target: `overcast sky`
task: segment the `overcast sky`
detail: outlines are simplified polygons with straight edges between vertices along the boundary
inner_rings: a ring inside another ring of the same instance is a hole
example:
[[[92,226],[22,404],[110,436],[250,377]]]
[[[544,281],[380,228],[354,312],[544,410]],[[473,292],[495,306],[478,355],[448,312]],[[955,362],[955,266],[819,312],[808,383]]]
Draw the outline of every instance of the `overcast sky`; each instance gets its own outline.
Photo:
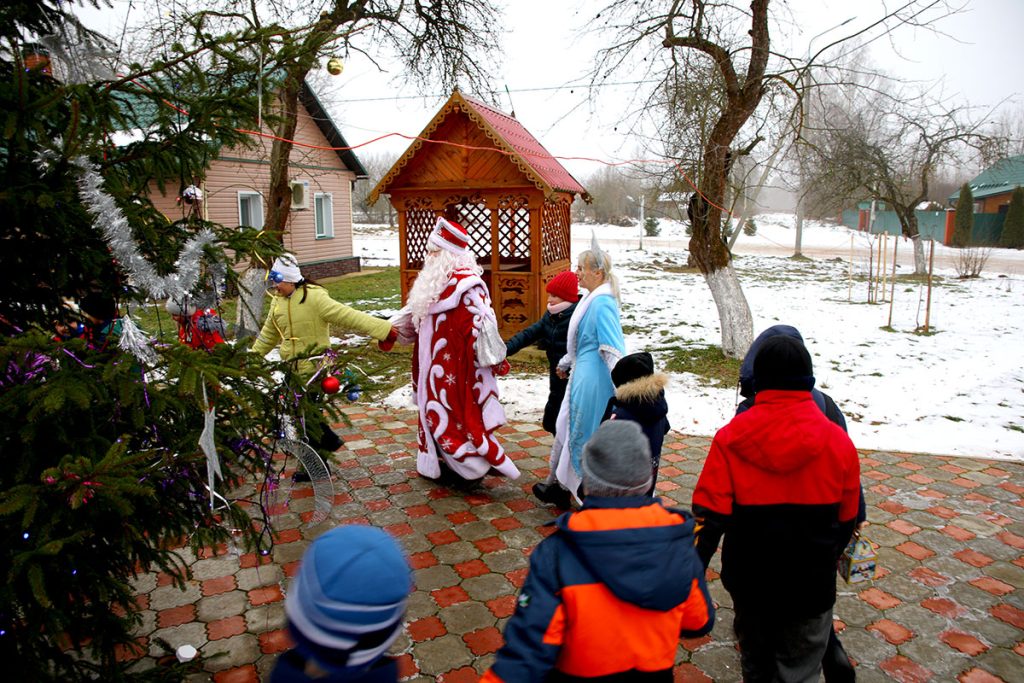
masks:
[[[592,37],[578,36],[578,31],[606,0],[508,0],[504,5],[503,63],[493,89],[511,93],[499,95],[498,104],[507,112],[514,108],[517,117],[555,156],[595,158],[610,161],[632,158],[643,145],[623,134],[622,117],[635,103],[633,85],[604,87],[596,103],[589,101],[581,85],[598,45]],[[1024,0],[963,0],[965,11],[934,23],[934,31],[902,27],[889,39],[878,40],[869,46],[871,61],[893,75],[926,83],[941,82],[941,92],[953,101],[988,108],[1008,98],[1020,104],[1024,93],[1024,44],[1018,32],[1024,25]],[[357,145],[385,133],[418,134],[450,93],[438,92],[426,99],[394,79],[394,73],[384,74],[356,54],[342,57],[346,68],[340,76],[321,80],[322,97],[350,144]],[[832,40],[870,25],[884,14],[884,7],[902,5],[904,0],[774,0],[773,49],[800,56],[823,47]],[[90,25],[116,38],[121,32],[127,14],[129,22],[157,8],[170,12],[176,3],[151,0],[115,0],[113,11],[84,13]],[[361,148],[357,153],[382,152],[400,153],[410,143],[395,138]],[[600,164],[565,161],[566,166],[579,177],[585,177]],[[632,80],[625,72],[616,81]],[[849,18],[847,25],[833,28]]]

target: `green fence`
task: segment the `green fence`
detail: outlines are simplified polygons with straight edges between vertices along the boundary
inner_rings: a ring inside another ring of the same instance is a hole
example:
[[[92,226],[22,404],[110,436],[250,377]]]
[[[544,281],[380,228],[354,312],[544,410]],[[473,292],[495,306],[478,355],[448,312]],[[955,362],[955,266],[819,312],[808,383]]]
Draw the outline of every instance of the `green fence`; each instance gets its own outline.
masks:
[[[998,245],[1000,239],[1005,218],[1005,214],[980,214],[976,213],[974,216],[974,221],[972,233],[972,243],[978,245],[989,245],[994,246]]]
[[[921,239],[943,241],[945,234],[946,211],[915,211],[918,223],[918,231]],[[897,214],[892,211],[883,211],[875,213],[875,220],[871,232],[877,234],[887,233],[896,236],[902,234],[902,228]]]

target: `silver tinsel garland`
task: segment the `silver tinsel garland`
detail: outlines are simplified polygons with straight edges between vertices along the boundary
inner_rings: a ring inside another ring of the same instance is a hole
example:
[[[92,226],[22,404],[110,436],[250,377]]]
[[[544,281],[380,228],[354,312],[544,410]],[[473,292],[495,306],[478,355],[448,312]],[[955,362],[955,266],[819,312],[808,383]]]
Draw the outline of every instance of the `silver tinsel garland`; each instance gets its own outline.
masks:
[[[141,254],[135,244],[128,220],[111,196],[105,193],[102,188],[103,178],[93,164],[84,156],[78,156],[69,161],[81,172],[78,181],[82,201],[94,218],[93,224],[103,235],[114,256],[129,276],[131,283],[151,298],[160,300],[168,298],[180,300],[193,291],[199,280],[204,247],[217,239],[211,230],[205,228],[187,241],[176,262],[177,271],[166,276],[160,276],[149,262]]]

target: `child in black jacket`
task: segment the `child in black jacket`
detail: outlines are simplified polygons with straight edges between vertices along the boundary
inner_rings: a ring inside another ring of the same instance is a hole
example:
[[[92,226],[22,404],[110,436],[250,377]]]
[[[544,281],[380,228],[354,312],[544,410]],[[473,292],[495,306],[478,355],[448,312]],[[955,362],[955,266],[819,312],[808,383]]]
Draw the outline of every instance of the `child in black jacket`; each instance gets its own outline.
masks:
[[[554,434],[558,414],[568,383],[568,379],[561,379],[556,373],[557,364],[567,352],[567,337],[569,322],[578,302],[579,294],[577,275],[571,271],[564,271],[555,276],[546,286],[548,297],[547,310],[539,321],[515,335],[506,342],[506,357],[511,356],[523,348],[535,343],[546,352],[549,365],[549,396],[544,410],[542,426],[549,433]]]
[[[661,452],[665,436],[671,427],[667,418],[668,408],[664,390],[668,382],[667,375],[655,372],[651,353],[641,352],[625,356],[618,361],[611,373],[612,381],[616,388],[613,397],[609,399],[603,420],[618,419],[637,422],[647,438],[650,446],[652,474],[651,486],[645,494],[653,495],[657,479]]]

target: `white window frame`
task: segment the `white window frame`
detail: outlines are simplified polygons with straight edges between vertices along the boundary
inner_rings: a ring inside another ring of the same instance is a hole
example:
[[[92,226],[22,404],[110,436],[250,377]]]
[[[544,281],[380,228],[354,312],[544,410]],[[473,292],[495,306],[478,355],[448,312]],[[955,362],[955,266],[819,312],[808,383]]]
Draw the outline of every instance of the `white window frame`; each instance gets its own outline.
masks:
[[[314,194],[314,200],[313,204],[315,239],[331,239],[334,237],[333,214],[333,193],[318,192]],[[322,212],[317,209],[319,203],[326,203],[325,210],[322,214],[326,219],[326,224],[322,225],[318,222]]]
[[[243,200],[249,200],[251,206],[258,207],[259,215],[259,224],[249,226],[258,229],[263,229],[265,218],[263,206],[263,197],[261,193],[256,191],[237,191],[238,223],[240,227],[249,224],[243,218]]]

